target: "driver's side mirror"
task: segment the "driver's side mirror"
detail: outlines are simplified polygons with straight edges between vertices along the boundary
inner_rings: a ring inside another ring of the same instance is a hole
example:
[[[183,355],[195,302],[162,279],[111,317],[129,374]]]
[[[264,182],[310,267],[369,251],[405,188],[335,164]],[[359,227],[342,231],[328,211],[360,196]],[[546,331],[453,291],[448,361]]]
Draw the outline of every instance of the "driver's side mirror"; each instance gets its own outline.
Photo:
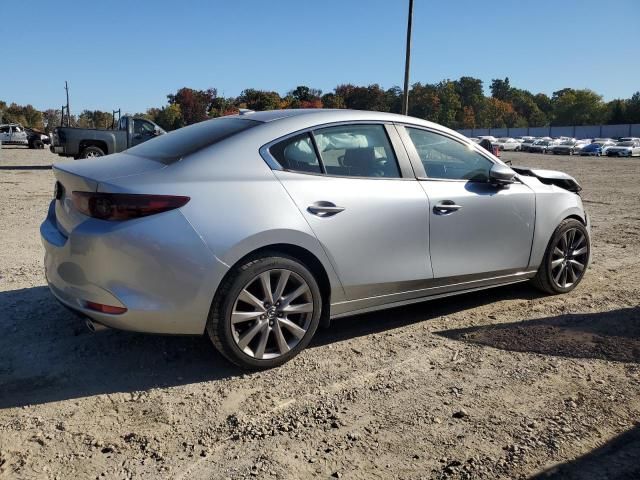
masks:
[[[491,168],[489,174],[489,183],[496,186],[505,186],[515,182],[516,172],[510,168],[504,165],[495,163]]]

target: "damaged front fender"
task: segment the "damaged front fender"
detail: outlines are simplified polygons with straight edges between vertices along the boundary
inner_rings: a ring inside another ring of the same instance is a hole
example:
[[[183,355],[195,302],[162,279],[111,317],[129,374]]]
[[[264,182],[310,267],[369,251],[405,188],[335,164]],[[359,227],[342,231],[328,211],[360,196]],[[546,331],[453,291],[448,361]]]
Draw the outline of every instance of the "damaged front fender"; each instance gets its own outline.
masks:
[[[519,167],[513,166],[512,169],[521,175],[538,178],[537,179],[542,183],[549,185],[554,185],[569,191],[576,193],[582,190],[581,185],[571,176],[563,172],[551,170],[540,169],[536,169],[525,167]]]

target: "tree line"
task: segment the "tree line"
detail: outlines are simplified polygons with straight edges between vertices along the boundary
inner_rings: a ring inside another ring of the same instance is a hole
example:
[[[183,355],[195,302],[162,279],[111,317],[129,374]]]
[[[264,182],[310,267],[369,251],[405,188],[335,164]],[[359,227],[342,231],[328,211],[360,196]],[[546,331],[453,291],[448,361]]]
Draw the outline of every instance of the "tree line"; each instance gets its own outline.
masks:
[[[549,96],[543,93],[534,93],[511,86],[509,78],[491,80],[489,97],[485,95],[483,80],[463,75],[459,80],[446,80],[433,84],[414,83],[409,92],[409,115],[436,122],[454,129],[552,126],[559,125],[588,125],[640,123],[640,90],[627,99],[616,99],[605,103],[602,96],[589,89],[563,88]],[[263,110],[297,108],[344,108],[401,113],[402,88],[395,86],[385,90],[379,85],[359,86],[351,84],[341,84],[332,91],[324,94],[321,90],[301,85],[283,95],[277,92],[248,88],[236,97],[220,96],[215,88],[200,90],[185,87],[167,96],[167,105],[153,108],[134,114],[150,119],[166,130],[172,130],[208,119],[237,113],[240,109]],[[50,109],[40,112],[30,105],[22,106],[0,101],[0,122],[18,122],[29,127],[48,130],[60,124],[60,110]],[[71,118],[72,125],[88,128],[110,128],[113,116],[109,112],[85,110]]]

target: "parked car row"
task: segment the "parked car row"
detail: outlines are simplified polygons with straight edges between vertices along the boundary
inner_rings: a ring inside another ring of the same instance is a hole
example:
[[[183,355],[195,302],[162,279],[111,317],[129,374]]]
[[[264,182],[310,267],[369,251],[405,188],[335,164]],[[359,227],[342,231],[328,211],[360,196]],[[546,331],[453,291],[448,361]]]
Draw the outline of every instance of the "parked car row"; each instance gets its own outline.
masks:
[[[528,136],[496,138],[492,136],[470,137],[477,143],[490,141],[492,146],[499,151],[525,151],[534,153],[591,156],[612,156],[627,157],[640,156],[640,137],[623,137],[616,139],[609,138],[577,139],[569,137],[554,138],[550,137],[534,137]]]

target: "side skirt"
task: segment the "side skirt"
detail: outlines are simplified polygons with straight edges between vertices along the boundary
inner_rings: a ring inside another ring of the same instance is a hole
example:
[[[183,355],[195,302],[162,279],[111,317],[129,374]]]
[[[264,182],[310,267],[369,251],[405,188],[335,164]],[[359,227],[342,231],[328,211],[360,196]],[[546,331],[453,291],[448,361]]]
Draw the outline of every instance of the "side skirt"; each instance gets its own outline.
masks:
[[[350,301],[336,303],[331,305],[331,320],[348,316],[396,307],[432,300],[517,283],[527,281],[535,276],[536,270],[462,283],[448,285],[401,293]]]

